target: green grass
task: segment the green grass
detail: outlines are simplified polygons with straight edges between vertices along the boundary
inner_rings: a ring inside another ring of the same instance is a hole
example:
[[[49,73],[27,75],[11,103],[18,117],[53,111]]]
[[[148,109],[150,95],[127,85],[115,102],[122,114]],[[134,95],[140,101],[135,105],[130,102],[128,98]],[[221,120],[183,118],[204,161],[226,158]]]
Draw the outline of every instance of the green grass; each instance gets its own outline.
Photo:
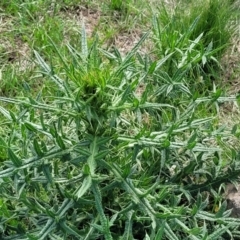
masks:
[[[180,71],[187,70],[194,83],[196,78],[203,77],[204,79],[209,79],[213,80],[217,78],[220,67],[218,61],[229,46],[231,37],[234,33],[236,25],[232,23],[238,10],[231,3],[231,1],[223,1],[212,0],[208,1],[198,1],[198,3],[191,1],[180,1],[176,6],[174,12],[169,12],[165,6],[160,7],[159,11],[153,20],[154,32],[154,40],[158,49],[157,53],[159,56],[163,56],[169,52],[174,52],[167,65],[166,71],[170,74],[174,76],[176,72],[180,69]],[[207,80],[206,81],[206,85],[208,85]]]
[[[232,121],[230,126],[223,126],[219,117],[224,104],[239,104],[239,96],[229,94],[223,86],[224,79],[219,79],[221,72],[219,66],[223,56],[229,50],[235,27],[233,19],[239,19],[232,6],[239,2],[213,0],[202,1],[196,6],[194,1],[183,1],[173,9],[168,5],[159,4],[157,8],[154,2],[118,1],[61,1],[54,3],[38,0],[33,1],[1,1],[0,10],[6,26],[2,31],[4,38],[9,40],[10,44],[1,43],[0,54],[1,69],[0,88],[0,238],[4,240],[17,239],[94,239],[145,240],[200,239],[238,239],[240,220],[231,217],[224,194],[224,185],[230,182],[236,183],[240,172],[239,157],[239,123]],[[115,39],[120,34],[131,39],[126,43],[124,51],[118,49]],[[138,32],[137,43],[128,32]],[[13,58],[9,59],[9,52],[17,52]],[[86,17],[83,24],[81,13]]]

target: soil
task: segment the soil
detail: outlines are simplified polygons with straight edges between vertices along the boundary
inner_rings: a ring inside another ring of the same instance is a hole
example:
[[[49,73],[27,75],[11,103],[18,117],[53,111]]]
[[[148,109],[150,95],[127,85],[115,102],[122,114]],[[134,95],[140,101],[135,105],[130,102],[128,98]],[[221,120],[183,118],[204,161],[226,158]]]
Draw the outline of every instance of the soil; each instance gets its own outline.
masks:
[[[228,209],[232,209],[231,217],[239,218],[240,216],[240,189],[237,185],[237,187],[232,184],[228,184],[226,187],[226,191],[227,207]]]
[[[85,6],[74,6],[76,7],[69,8],[65,8],[61,9],[61,11],[63,15],[66,20],[71,22],[74,23],[76,28],[81,29],[83,24],[84,24],[87,36],[90,37],[95,33],[100,20],[101,12],[100,10],[95,9],[91,9]]]
[[[16,67],[18,67],[18,70],[23,71],[29,67],[29,63],[28,58],[29,60],[31,50],[30,49],[27,43],[23,42],[21,38],[18,36],[14,35],[14,33],[11,33],[9,29],[13,29],[13,19],[9,17],[2,15],[4,16],[0,16],[0,37],[1,35],[0,42],[0,64],[3,58],[4,62],[6,62],[6,61],[11,64],[16,64]]]

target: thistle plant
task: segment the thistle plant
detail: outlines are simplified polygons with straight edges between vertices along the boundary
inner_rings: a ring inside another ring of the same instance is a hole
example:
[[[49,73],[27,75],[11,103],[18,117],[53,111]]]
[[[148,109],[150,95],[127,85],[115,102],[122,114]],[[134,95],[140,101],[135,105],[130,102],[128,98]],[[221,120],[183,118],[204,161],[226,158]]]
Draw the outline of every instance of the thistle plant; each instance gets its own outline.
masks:
[[[171,55],[155,61],[148,61],[146,57],[136,55],[138,49],[149,34],[144,35],[134,48],[123,58],[116,48],[113,53],[100,48],[97,38],[90,44],[87,40],[84,26],[81,33],[81,46],[74,47],[67,43],[67,51],[60,51],[53,41],[49,40],[59,60],[59,68],[53,66],[42,55],[35,51],[35,56],[41,68],[41,73],[46,81],[51,81],[56,87],[50,96],[39,94],[35,97],[11,98],[0,97],[0,101],[6,104],[14,104],[16,111],[0,106],[0,111],[6,119],[5,126],[9,133],[0,139],[2,151],[6,151],[7,159],[0,167],[0,219],[1,239],[84,239],[123,239],[219,239],[223,236],[235,236],[240,220],[230,218],[231,210],[227,210],[226,202],[220,196],[223,182],[236,180],[240,170],[238,162],[239,157],[233,149],[232,155],[223,157],[221,148],[214,141],[228,137],[232,134],[213,125],[213,118],[197,118],[195,114],[201,104],[213,104],[224,101],[235,100],[235,98],[225,98],[216,93],[206,98],[196,98],[189,94],[189,102],[180,99],[179,106],[162,101],[164,94],[160,86],[152,81],[168,62]],[[142,83],[146,88],[140,96],[135,93]],[[183,83],[180,89],[187,91]]]

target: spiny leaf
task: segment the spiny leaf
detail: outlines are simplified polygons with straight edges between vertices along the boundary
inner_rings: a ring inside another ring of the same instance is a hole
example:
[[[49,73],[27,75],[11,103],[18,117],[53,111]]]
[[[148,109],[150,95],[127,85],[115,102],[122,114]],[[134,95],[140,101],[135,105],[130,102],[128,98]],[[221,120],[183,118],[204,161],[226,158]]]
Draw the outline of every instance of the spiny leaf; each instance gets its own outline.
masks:
[[[90,175],[89,175],[85,177],[83,182],[81,186],[77,191],[75,195],[76,195],[78,199],[82,197],[87,191],[91,186],[92,184],[92,179]]]
[[[56,214],[60,217],[58,218],[60,218],[65,215],[65,214],[67,211],[68,210],[72,207],[73,207],[74,203],[75,202],[71,199],[67,199],[68,198],[64,199],[64,200],[61,206],[57,212]]]
[[[176,235],[172,230],[168,223],[166,221],[165,223],[164,232],[169,239],[174,240],[179,240],[179,239]]]
[[[104,211],[102,205],[102,200],[101,193],[99,187],[99,186],[95,183],[92,184],[92,189],[94,194],[96,206],[96,208],[99,214],[102,228],[103,228],[103,232],[106,240],[111,240],[113,239],[110,231],[110,227],[107,219],[104,213]]]
[[[45,165],[47,164],[45,164],[42,168],[44,174],[48,182],[51,184],[53,183],[52,173],[51,172],[52,168],[50,164]]]
[[[74,236],[78,238],[78,239],[82,239],[82,235],[78,233],[79,230],[73,226],[71,226],[67,225],[65,221],[60,221],[60,226],[64,231],[65,233],[66,231],[66,234]]]
[[[128,220],[125,223],[125,228],[124,233],[122,237],[123,240],[131,240],[135,239],[133,237],[132,229],[133,225],[132,219],[134,211],[132,210],[128,212],[127,215]]]
[[[15,167],[8,167],[7,169],[0,171],[0,178],[9,177],[11,177],[15,172]]]
[[[224,216],[223,215],[227,208],[227,203],[225,200],[221,205],[221,206],[218,210],[218,211],[215,216],[216,218],[220,218]]]
[[[216,230],[208,236],[207,240],[219,240],[223,234],[227,232],[227,231],[230,226],[224,226],[220,227],[220,228]]]
[[[47,223],[42,229],[37,236],[39,240],[43,240],[46,239],[47,236],[55,229],[56,225],[55,221],[53,219],[49,219],[47,222]]]
[[[162,221],[161,224],[161,226],[158,231],[155,238],[157,240],[159,239],[160,240],[163,238],[164,231],[165,225],[165,221]]]
[[[0,111],[8,120],[12,120],[12,118],[9,111],[4,108],[0,106]],[[0,98],[0,100],[1,100],[1,99]]]
[[[81,48],[82,54],[85,60],[86,60],[88,56],[88,52],[87,39],[85,27],[84,22],[82,24],[81,39]]]

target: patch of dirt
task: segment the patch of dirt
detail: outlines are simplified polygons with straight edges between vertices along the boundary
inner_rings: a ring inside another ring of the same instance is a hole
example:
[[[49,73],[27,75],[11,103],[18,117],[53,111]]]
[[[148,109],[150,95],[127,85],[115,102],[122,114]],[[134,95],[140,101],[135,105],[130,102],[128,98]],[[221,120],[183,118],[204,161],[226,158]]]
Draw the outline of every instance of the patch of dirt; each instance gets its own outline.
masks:
[[[71,8],[62,8],[61,11],[64,16],[63,16],[66,20],[67,21],[71,23],[71,25],[75,24],[75,28],[77,28],[81,30],[82,26],[83,22],[84,23],[87,36],[92,36],[95,32],[100,20],[101,13],[100,11],[95,9],[91,9],[85,6],[75,6]]]
[[[223,67],[223,75],[222,75],[224,82],[225,85],[229,86],[228,94],[239,94],[240,92],[240,68],[239,64],[240,60],[240,40],[238,39],[234,40],[233,38],[234,45],[233,43],[232,47],[229,52],[225,53],[227,54],[222,58],[221,63]]]
[[[9,59],[11,62],[12,57],[11,56],[11,50],[9,53],[9,47],[10,49],[11,45],[7,37],[3,36],[10,30],[8,29],[11,29],[13,24],[12,23],[12,19],[8,18],[4,16],[0,16],[0,36],[1,34],[0,43],[0,60],[1,62],[1,58],[11,58]]]
[[[6,63],[13,64],[17,67],[19,71],[24,71],[30,67],[34,66],[33,65],[33,63],[30,63],[29,60],[31,51],[29,48],[28,44],[23,42],[20,38],[15,38],[12,43],[7,41],[6,39],[2,38],[0,42],[0,62],[4,62]]]
[[[238,186],[237,188],[232,184],[228,184],[226,187],[226,197],[225,197],[227,200],[227,208],[232,210],[231,216],[237,218],[239,218],[240,216],[240,190]]]
[[[108,18],[106,23],[106,20],[101,23],[101,17],[105,17],[100,10],[94,9],[89,8],[85,6],[76,6],[71,8],[65,8],[61,10],[63,16],[70,24],[70,26],[79,31],[81,31],[82,25],[84,22],[87,37],[92,37],[96,32],[100,36],[100,40],[106,38],[101,31],[102,30],[98,31],[98,28],[101,28],[100,24],[108,24],[113,28],[113,35],[106,39],[106,43],[102,45],[107,47],[105,48],[110,48],[114,46],[117,48],[122,55],[126,55],[139,41],[143,33],[139,29],[135,29],[130,31],[119,31],[118,23],[116,21],[116,16],[112,16],[112,19]],[[140,49],[141,53],[145,53],[149,52],[149,47],[152,44],[143,44]]]
[[[110,48],[114,46],[117,48],[122,55],[125,55],[133,49],[135,45],[139,42],[142,36],[142,32],[139,30],[133,30],[135,31],[127,32],[122,32],[118,33],[112,38],[108,41],[108,47]],[[150,52],[150,48],[151,44],[146,44],[147,39],[146,41],[145,39],[145,43],[142,44],[142,46],[140,46],[139,50],[142,54],[146,54]]]
[[[23,71],[29,67],[29,63],[28,58],[29,60],[31,50],[29,48],[28,44],[22,41],[21,38],[11,33],[11,29],[13,28],[13,24],[14,24],[11,18],[7,18],[6,16],[0,16],[0,35],[2,36],[0,39],[0,63],[2,62],[6,63],[15,64],[21,72],[22,71]]]
[[[232,39],[232,46],[226,53],[221,60],[221,65],[223,69],[222,74],[222,87],[225,91],[226,89],[227,96],[238,96],[240,93],[240,68],[239,64],[240,60],[240,41],[239,37],[236,37]],[[219,119],[220,123],[225,125],[230,129],[236,124],[240,122],[240,107],[236,100],[232,102],[227,102],[223,103],[220,107],[220,112]]]

